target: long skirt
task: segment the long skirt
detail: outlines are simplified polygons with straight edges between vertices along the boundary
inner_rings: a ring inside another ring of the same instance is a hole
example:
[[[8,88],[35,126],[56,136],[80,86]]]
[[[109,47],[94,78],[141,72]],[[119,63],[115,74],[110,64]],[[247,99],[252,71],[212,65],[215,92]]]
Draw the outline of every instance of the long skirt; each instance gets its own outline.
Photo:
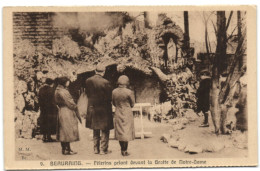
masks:
[[[130,141],[135,139],[135,134],[134,121],[133,114],[129,113],[126,114],[128,115],[124,115],[125,113],[120,112],[116,112],[114,120],[115,134],[115,138],[120,141]]]
[[[78,124],[77,118],[75,112],[71,110],[67,107],[61,107],[59,111],[58,118],[57,138],[58,141],[63,142],[68,142],[79,141],[79,137]]]
[[[41,111],[40,118],[39,116],[40,126],[40,130],[42,134],[56,134],[57,130],[56,132],[57,124],[57,112],[52,110],[48,111]]]

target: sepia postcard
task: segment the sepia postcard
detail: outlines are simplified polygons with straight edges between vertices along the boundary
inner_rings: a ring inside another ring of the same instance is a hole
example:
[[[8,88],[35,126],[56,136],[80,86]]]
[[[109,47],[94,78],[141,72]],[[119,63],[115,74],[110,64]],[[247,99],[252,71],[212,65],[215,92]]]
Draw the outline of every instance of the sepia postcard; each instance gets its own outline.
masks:
[[[151,168],[202,167],[258,166],[256,71],[256,6],[154,6],[66,7],[3,7],[4,75],[4,162],[6,170],[47,169]]]

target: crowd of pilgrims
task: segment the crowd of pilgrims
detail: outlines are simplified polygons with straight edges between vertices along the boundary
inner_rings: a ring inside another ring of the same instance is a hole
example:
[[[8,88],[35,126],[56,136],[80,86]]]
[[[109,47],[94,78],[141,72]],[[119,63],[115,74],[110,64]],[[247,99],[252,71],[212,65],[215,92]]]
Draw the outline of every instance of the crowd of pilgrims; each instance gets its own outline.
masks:
[[[128,88],[129,84],[129,78],[125,75],[121,75],[118,79],[118,87],[113,90],[110,82],[103,77],[105,72],[105,66],[101,64],[98,64],[95,71],[96,74],[85,81],[85,93],[87,98],[85,115],[86,114],[86,127],[93,130],[94,153],[97,154],[103,155],[111,153],[112,151],[108,149],[109,145],[109,138],[110,130],[115,128],[115,137],[119,142],[121,149],[121,154],[124,156],[128,156],[128,142],[135,139],[134,122],[133,114],[131,109],[134,105],[134,93]],[[38,96],[40,109],[39,125],[40,123],[40,131],[43,136],[43,142],[48,142],[59,141],[61,144],[61,150],[63,155],[72,155],[78,153],[71,149],[70,142],[80,141],[78,126],[78,122],[82,123],[80,107],[75,102],[68,89],[70,81],[67,77],[59,77],[54,80],[46,77],[45,84],[40,88]],[[53,140],[50,136],[56,133],[56,140]],[[112,113],[112,103],[115,107],[115,114]]]

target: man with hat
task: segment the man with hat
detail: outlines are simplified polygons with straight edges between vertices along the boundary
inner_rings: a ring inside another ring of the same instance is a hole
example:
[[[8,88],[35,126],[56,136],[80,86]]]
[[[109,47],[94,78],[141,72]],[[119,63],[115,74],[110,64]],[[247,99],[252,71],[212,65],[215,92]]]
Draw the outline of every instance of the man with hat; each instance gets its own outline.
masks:
[[[209,104],[210,98],[210,91],[211,79],[210,74],[208,70],[202,70],[200,74],[200,79],[201,79],[199,87],[196,94],[197,98],[197,113],[198,113],[202,111],[204,115],[204,122],[199,126],[202,127],[209,127],[208,118],[208,114],[210,106],[210,102]]]
[[[104,155],[112,152],[108,150],[109,135],[110,130],[114,128],[113,124],[112,107],[111,101],[112,99],[112,87],[109,81],[103,78],[105,71],[105,66],[99,63],[96,68],[96,74],[86,80],[85,84],[86,88],[86,92],[88,99],[88,106],[86,120],[86,127],[92,129],[93,129],[94,152],[95,154],[99,154]],[[99,135],[101,131],[101,136]]]

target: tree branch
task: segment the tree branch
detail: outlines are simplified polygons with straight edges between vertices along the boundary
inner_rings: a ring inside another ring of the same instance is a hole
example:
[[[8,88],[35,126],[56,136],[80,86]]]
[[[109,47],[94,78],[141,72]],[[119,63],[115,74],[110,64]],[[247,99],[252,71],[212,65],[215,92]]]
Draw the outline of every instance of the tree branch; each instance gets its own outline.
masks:
[[[223,87],[220,92],[219,99],[220,97],[220,101],[223,105],[227,99],[226,99],[228,95],[228,89],[230,86],[233,76],[235,68],[239,60],[239,56],[243,55],[245,51],[244,46],[244,39],[245,35],[244,35],[242,36],[241,36],[240,40],[239,40],[237,48],[235,53],[233,63],[232,61],[231,67],[229,71],[230,74],[229,74]]]
[[[216,37],[217,35],[217,30],[215,25],[213,21],[211,20],[215,33]]]
[[[228,21],[226,27],[226,32],[228,28],[229,27],[230,23],[233,13],[233,11],[231,11],[229,16]]]
[[[236,26],[231,33],[227,38],[227,40],[231,39],[233,36],[234,31],[236,30],[237,26]]]

